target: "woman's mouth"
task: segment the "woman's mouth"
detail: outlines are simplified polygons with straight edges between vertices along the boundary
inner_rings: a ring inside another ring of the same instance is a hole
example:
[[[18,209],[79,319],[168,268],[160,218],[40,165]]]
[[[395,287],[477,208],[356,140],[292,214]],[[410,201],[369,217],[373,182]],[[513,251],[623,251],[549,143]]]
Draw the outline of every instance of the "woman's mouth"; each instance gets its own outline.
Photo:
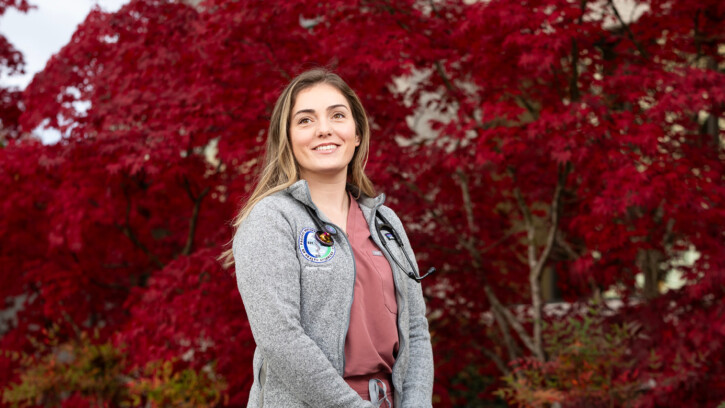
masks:
[[[338,146],[334,144],[324,144],[326,145],[321,145],[314,148],[313,150],[321,152],[330,152],[335,150]]]

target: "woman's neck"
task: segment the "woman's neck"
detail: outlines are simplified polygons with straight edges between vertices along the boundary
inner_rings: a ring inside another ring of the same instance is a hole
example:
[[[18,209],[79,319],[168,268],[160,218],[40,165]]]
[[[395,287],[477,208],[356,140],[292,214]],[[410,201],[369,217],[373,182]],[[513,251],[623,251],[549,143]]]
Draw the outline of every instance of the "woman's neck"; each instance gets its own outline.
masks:
[[[332,209],[343,212],[347,210],[348,204],[347,192],[345,188],[346,184],[345,180],[331,182],[312,179],[306,179],[312,200],[318,208]]]
[[[307,182],[311,198],[317,208],[335,224],[344,230],[346,229],[347,216],[350,204],[346,187],[346,178],[337,177],[332,179],[324,179],[317,177],[306,177],[302,176]]]

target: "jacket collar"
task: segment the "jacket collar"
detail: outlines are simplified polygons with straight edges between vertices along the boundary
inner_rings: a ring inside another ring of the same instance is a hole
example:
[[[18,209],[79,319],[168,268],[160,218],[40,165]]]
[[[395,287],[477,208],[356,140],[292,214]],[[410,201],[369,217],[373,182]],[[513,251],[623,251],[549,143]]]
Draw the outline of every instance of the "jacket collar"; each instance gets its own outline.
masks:
[[[306,180],[302,179],[289,186],[286,190],[293,198],[317,211],[317,209],[312,200],[311,197],[308,184]],[[385,194],[381,194],[375,197],[369,197],[364,194],[355,186],[348,183],[345,188],[352,193],[353,197],[356,197],[358,203],[361,207],[365,207],[369,210],[376,208],[383,204],[385,200]]]

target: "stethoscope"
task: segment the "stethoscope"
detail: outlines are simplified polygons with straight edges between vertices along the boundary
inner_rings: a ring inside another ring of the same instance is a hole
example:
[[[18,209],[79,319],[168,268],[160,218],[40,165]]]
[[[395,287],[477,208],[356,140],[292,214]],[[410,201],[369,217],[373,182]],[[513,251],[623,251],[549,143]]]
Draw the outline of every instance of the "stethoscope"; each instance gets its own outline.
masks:
[[[376,211],[375,227],[380,241],[396,265],[405,272],[407,276],[419,283],[424,278],[436,271],[436,268],[432,267],[422,276],[417,273],[414,264],[405,250],[403,242],[388,221],[381,213]],[[305,205],[305,208],[317,227],[318,228],[314,235],[318,243],[326,247],[332,246],[334,242],[333,237],[337,235],[338,231],[334,226],[323,222],[316,215],[311,208]],[[388,245],[387,240],[394,240],[400,248],[410,269],[406,269],[393,254]]]

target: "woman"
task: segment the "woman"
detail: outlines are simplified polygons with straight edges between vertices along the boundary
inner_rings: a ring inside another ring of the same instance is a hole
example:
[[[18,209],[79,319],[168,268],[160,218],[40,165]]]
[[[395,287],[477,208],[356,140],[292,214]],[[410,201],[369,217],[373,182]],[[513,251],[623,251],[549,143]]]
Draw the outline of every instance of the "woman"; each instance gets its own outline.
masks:
[[[433,360],[421,284],[408,276],[420,278],[408,240],[400,221],[393,211],[383,205],[384,195],[376,196],[364,169],[367,160],[370,135],[367,117],[358,98],[339,76],[321,69],[314,69],[298,76],[283,91],[274,108],[268,133],[265,164],[258,185],[233,224],[237,227],[232,247],[238,285],[257,346],[253,363],[254,377],[248,407],[431,407]]]

